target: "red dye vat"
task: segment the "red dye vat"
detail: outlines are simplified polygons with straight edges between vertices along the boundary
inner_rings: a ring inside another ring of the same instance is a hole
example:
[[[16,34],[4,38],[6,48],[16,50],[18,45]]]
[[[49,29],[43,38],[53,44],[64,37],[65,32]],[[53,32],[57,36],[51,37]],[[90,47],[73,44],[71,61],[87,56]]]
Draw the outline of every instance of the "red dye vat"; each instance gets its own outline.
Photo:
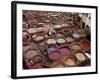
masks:
[[[87,49],[90,48],[90,45],[88,41],[83,41],[82,44],[83,48]]]

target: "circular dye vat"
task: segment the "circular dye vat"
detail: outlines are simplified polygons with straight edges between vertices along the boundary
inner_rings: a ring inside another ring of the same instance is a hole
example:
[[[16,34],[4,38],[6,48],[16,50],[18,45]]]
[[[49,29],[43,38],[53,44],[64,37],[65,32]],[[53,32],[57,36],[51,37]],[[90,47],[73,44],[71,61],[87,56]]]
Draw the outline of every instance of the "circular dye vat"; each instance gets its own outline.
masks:
[[[83,42],[81,43],[83,48],[85,49],[89,49],[90,48],[90,44],[87,40],[83,40],[85,41],[81,41]]]
[[[68,56],[64,55],[65,56],[61,56],[59,59],[60,62],[64,62]]]
[[[56,25],[53,27],[58,28],[62,28],[62,26],[60,25]]]
[[[65,66],[61,63],[62,62],[57,61],[55,61],[49,65],[51,68],[61,68]]]
[[[60,53],[58,51],[54,51],[49,54],[49,59],[53,61],[58,59],[60,57]]]
[[[71,46],[73,50],[77,50],[76,51],[81,49],[81,48],[80,44],[76,43],[74,44],[71,45]]]
[[[44,47],[46,46],[45,42],[41,42],[40,44],[39,42],[39,46]]]
[[[74,33],[73,36],[75,38],[80,38],[80,35],[76,33]]]
[[[26,31],[30,34],[32,34],[37,32],[37,28],[30,28]]]
[[[43,68],[42,65],[43,63],[41,61],[37,61],[35,62],[31,62],[33,63],[29,64],[29,69],[36,69]]]
[[[81,52],[76,53],[75,55],[77,59],[77,60],[81,61],[85,61],[86,59],[85,55]]]
[[[35,55],[37,56],[34,56],[33,60],[36,62],[37,61],[42,61],[43,62],[44,61],[43,56],[39,55]]]
[[[26,32],[24,32],[22,33],[23,39],[23,46],[25,46],[29,45],[29,43],[31,39],[30,35]]]
[[[69,32],[68,28],[66,29],[67,28],[63,28],[62,31],[63,32],[67,35],[68,31]]]
[[[91,54],[86,52],[85,54],[90,60],[91,58]]]
[[[74,40],[74,38],[70,36],[68,36],[67,38],[66,36],[66,41],[69,42],[73,42]]]
[[[30,48],[31,50],[31,46],[29,45],[25,46],[23,46],[23,51],[25,52],[29,50]]]
[[[63,37],[63,34],[61,33],[56,33],[56,35],[55,33],[56,37]]]
[[[56,50],[56,46],[52,44],[50,45],[48,45],[47,50],[48,53],[52,53],[51,52]]]
[[[75,56],[70,56],[69,58],[68,56],[64,62],[64,65],[67,66],[75,66],[76,64],[76,60]]]
[[[37,50],[30,50],[25,54],[24,55],[25,59],[31,59],[38,54]]]
[[[55,39],[48,39],[47,42],[47,44],[56,44],[56,43]]]
[[[35,61],[37,62],[34,62],[29,65],[29,69],[36,69],[45,68],[49,68],[49,66],[44,64],[44,63],[40,61]]]
[[[45,20],[46,23],[49,23],[51,21],[49,20]]]
[[[71,53],[68,47],[63,47],[59,49],[59,53],[60,52],[62,56],[65,55],[69,55]]]
[[[33,40],[37,42],[44,40],[46,38],[42,35],[37,35],[36,37],[32,36]]]
[[[57,68],[55,67],[60,68],[64,67],[64,65],[62,64],[58,64],[53,67]]]
[[[59,38],[55,41],[57,41],[57,43],[62,44],[66,42],[65,39],[61,38]]]

